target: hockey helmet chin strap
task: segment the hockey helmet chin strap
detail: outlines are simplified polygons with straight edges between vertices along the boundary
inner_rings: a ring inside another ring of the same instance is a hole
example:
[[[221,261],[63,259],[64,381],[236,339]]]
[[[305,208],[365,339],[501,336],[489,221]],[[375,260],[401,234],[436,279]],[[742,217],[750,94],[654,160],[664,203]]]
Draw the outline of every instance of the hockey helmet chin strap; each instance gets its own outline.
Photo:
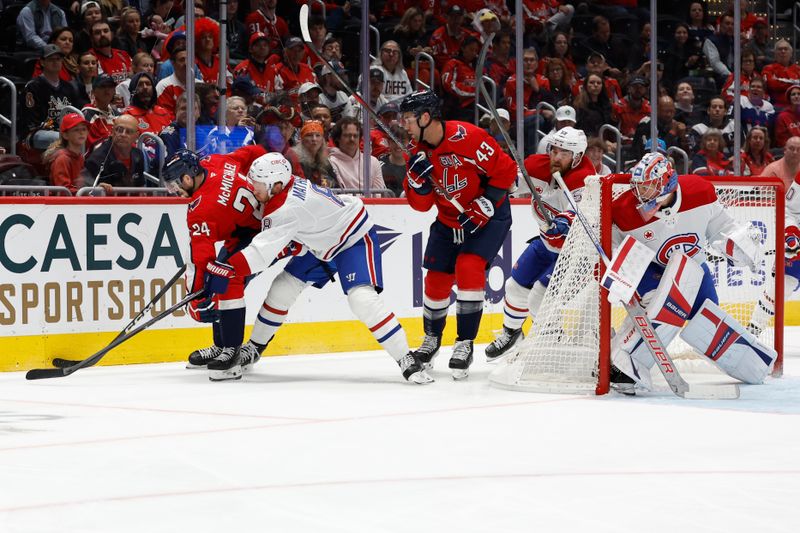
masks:
[[[424,139],[424,135],[425,129],[431,125],[433,119],[431,114],[429,110],[426,110],[416,115],[416,123],[420,131],[420,142],[426,142]],[[429,120],[426,126],[422,126],[420,122],[420,118],[422,114],[427,112],[429,115]]]

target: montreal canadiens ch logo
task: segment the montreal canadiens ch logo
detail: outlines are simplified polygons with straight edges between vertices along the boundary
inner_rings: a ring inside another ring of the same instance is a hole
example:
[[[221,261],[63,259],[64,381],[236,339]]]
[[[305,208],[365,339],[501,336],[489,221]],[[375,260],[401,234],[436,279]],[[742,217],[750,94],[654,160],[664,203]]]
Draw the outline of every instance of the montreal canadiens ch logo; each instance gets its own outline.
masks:
[[[666,265],[672,253],[676,251],[692,257],[700,251],[699,239],[696,233],[688,233],[673,236],[663,243],[657,252],[656,257],[659,263]]]

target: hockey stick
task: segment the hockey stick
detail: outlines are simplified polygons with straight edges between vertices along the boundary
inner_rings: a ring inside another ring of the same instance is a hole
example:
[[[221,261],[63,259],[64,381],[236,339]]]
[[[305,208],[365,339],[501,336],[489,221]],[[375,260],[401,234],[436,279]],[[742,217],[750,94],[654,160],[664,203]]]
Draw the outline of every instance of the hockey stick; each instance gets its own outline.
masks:
[[[305,43],[315,56],[329,68],[331,72],[341,85],[344,91],[354,98],[370,115],[376,123],[387,135],[390,139],[402,149],[407,156],[412,157],[414,156],[404,143],[399,140],[371,106],[355,91],[351,88],[333,67],[327,59],[317,50],[315,45],[311,39],[308,25],[309,9],[308,4],[304,4],[301,8],[299,18],[302,36]],[[431,181],[435,190],[449,201],[460,213],[464,213],[464,208],[456,198],[451,195],[443,185],[431,177]]]
[[[153,298],[125,327],[115,338],[115,340],[129,332],[151,309],[181,277],[187,269],[187,265],[185,263],[179,270],[164,286]],[[80,363],[82,361],[76,360],[72,360],[60,358],[54,358],[52,364],[57,368],[66,368]]]
[[[478,60],[476,70],[476,81],[479,87],[480,93],[488,105],[490,112],[511,152],[512,156],[532,194],[532,200],[548,225],[552,222],[552,217],[536,189],[525,167],[520,154],[517,149],[515,144],[501,122],[496,107],[495,103],[489,94],[483,82],[483,74],[486,56],[489,48],[496,33],[490,33],[487,37],[481,49]]]
[[[87,358],[74,365],[65,368],[43,369],[35,369],[29,370],[26,374],[26,380],[32,380],[62,377],[69,375],[82,368],[93,366],[109,352],[113,349],[152,325],[204,294],[204,290],[201,289],[186,296],[179,302],[139,326],[126,334],[116,337],[109,345]]]
[[[679,373],[673,361],[658,335],[644,308],[638,301],[625,304],[625,309],[632,321],[644,344],[648,349],[670,388],[677,396],[688,399],[735,399],[739,397],[739,388],[737,384],[727,385],[705,385],[689,384]],[[606,267],[608,268],[611,262],[602,247],[597,237],[572,196],[569,192],[559,171],[552,175],[563,191],[570,205]]]

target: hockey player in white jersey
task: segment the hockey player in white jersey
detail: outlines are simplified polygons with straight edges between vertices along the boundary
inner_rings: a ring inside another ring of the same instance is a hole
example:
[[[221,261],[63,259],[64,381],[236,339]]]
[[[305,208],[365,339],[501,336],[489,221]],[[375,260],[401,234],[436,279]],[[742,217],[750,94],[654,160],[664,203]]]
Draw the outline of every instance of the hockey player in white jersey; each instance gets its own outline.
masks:
[[[589,158],[584,156],[587,146],[586,136],[583,131],[567,126],[557,131],[551,138],[547,154],[534,154],[525,159],[525,167],[542,199],[543,206],[551,215],[552,223],[548,224],[538,206],[534,203],[534,215],[540,227],[540,234],[533,239],[514,264],[511,274],[505,285],[503,330],[494,341],[486,347],[487,361],[495,361],[509,353],[510,349],[522,338],[522,326],[529,313],[534,317],[542,298],[554,265],[575,215],[553,177],[553,173],[560,172],[575,200],[580,201],[585,179],[596,172]]]
[[[251,336],[252,343],[266,344],[284,320],[290,307],[308,283],[320,287],[332,279],[332,272],[338,271],[340,283],[353,313],[367,326],[376,339],[398,363],[406,380],[421,384],[434,381],[409,349],[405,333],[394,313],[387,310],[379,294],[382,290],[381,254],[376,232],[361,199],[350,196],[338,196],[329,189],[318,186],[307,180],[292,175],[290,163],[279,153],[268,153],[254,161],[247,175],[257,199],[263,204],[262,230],[247,247],[230,257],[227,263],[215,262],[208,267],[209,281],[207,285],[222,289],[233,278],[244,277],[267,269],[280,251],[292,241],[303,247],[306,252],[295,255],[273,282]],[[235,358],[230,361],[230,370],[236,373],[238,362]]]
[[[612,238],[616,252],[610,265],[624,265],[633,248],[645,246],[652,260],[644,269],[640,280],[628,280],[637,285],[635,298],[639,298],[664,345],[668,346],[677,334],[698,353],[705,356],[729,375],[746,383],[761,383],[773,366],[776,352],[759,341],[743,326],[717,306],[718,298],[710,270],[705,261],[704,247],[708,244],[733,263],[756,271],[762,263],[761,234],[756,228],[739,224],[728,215],[718,200],[713,185],[701,177],[692,175],[678,176],[668,159],[662,154],[647,154],[632,170],[631,188],[612,203]],[[612,342],[612,385],[621,392],[632,393],[635,386],[651,389],[650,370],[655,361],[628,318],[616,332]],[[627,235],[634,238],[622,241]]]

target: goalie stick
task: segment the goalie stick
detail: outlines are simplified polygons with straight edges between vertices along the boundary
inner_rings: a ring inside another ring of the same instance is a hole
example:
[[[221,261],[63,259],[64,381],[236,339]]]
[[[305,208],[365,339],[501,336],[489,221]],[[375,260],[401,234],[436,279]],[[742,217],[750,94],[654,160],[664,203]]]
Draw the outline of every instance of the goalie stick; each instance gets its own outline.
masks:
[[[164,286],[153,298],[125,327],[117,336],[114,340],[128,333],[151,309],[181,277],[187,269],[187,265],[185,263],[179,270]],[[60,358],[54,358],[52,362],[53,366],[57,368],[64,368],[75,365],[82,361],[76,360],[72,360]]]
[[[549,225],[552,221],[552,217],[548,209],[546,209],[541,198],[534,185],[526,169],[515,144],[508,133],[502,125],[495,103],[489,94],[483,82],[483,73],[485,61],[488,50],[496,33],[490,33],[487,37],[480,51],[476,68],[476,81],[478,84],[480,92],[487,104],[491,114],[499,129],[532,195],[532,201],[541,213],[545,221]]]
[[[204,294],[204,290],[202,289],[186,296],[179,302],[127,333],[116,337],[113,341],[104,348],[87,358],[74,365],[64,368],[42,369],[35,369],[29,370],[26,374],[26,380],[32,380],[62,377],[67,376],[82,368],[93,366],[109,352],[113,349],[152,325]]]
[[[688,399],[735,399],[739,397],[739,387],[735,384],[706,385],[690,384],[681,376],[641,304],[637,301],[625,304],[625,310],[630,318],[673,393],[680,397]],[[569,192],[559,171],[552,175],[563,191],[570,205],[598,253],[605,266],[609,267],[610,261],[593,230]]]
[[[331,72],[341,85],[344,91],[354,98],[366,110],[376,123],[387,135],[390,139],[402,149],[407,156],[412,157],[414,156],[407,147],[393,134],[388,126],[383,121],[376,112],[357,92],[350,88],[348,84],[339,74],[325,57],[317,50],[315,45],[311,39],[308,26],[309,8],[308,3],[301,6],[299,17],[302,37],[306,45],[319,60],[330,69]],[[444,186],[435,179],[431,178],[432,185],[436,191],[447,199],[460,213],[464,213],[464,209],[460,202],[448,192]]]

